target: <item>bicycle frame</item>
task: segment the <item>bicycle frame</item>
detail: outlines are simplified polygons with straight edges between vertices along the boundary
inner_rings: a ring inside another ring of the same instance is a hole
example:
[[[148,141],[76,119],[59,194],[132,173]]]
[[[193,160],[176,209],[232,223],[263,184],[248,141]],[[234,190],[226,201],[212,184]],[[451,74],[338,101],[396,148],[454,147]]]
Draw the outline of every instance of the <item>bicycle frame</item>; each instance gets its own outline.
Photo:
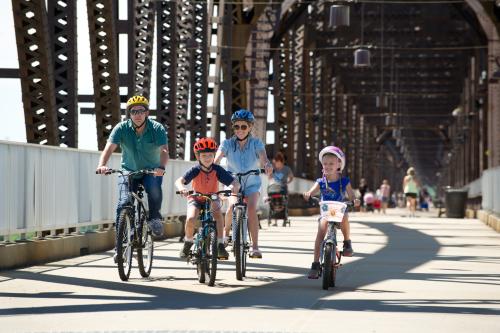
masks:
[[[209,287],[214,285],[216,276],[218,255],[217,254],[217,225],[212,215],[211,204],[220,194],[229,195],[231,191],[226,190],[211,194],[196,193],[193,191],[188,191],[188,194],[194,197],[200,197],[205,199],[202,207],[200,210],[198,218],[202,224],[196,233],[193,242],[195,247],[189,252],[188,261],[197,266],[198,280],[200,283],[204,283],[206,278],[204,274],[207,274],[209,279],[208,283]],[[176,190],[176,194],[182,194],[182,193]]]
[[[142,236],[143,225],[146,221],[146,211],[144,199],[144,192],[145,190],[143,184],[138,184],[137,190],[135,193],[133,190],[133,183],[132,183],[134,175],[147,174],[155,173],[151,170],[140,170],[135,172],[131,172],[127,174],[120,170],[112,170],[119,173],[123,176],[127,178],[127,185],[128,189],[129,199],[127,204],[123,206],[123,209],[128,209],[131,211],[133,218],[133,226],[134,234],[133,243],[134,247],[139,248],[143,248],[145,244],[142,244]],[[145,214],[141,214],[142,211]]]
[[[335,265],[338,267],[342,265],[340,263],[342,255],[340,250],[339,252],[337,246],[338,245],[337,236],[337,231],[340,227],[340,222],[329,221],[328,224],[327,234],[321,245],[320,250],[320,261],[321,267],[323,267],[324,261],[324,257],[325,249],[327,244],[331,244],[333,246],[332,259],[334,254],[337,259]]]
[[[141,170],[133,172],[128,172],[121,170],[110,169],[105,174],[119,173],[123,177],[127,177],[127,201],[122,207],[118,215],[116,228],[117,234],[116,242],[118,270],[121,279],[124,281],[128,280],[132,265],[133,250],[137,249],[137,260],[140,273],[142,277],[148,277],[151,271],[153,256],[153,241],[151,233],[148,229],[146,222],[146,211],[144,199],[144,193],[145,189],[142,184],[138,184],[136,192],[134,191],[133,180],[133,176],[140,175],[154,174],[154,170]],[[146,248],[146,252],[142,251]]]
[[[258,175],[265,170],[259,169],[257,170],[251,170],[244,173],[233,173],[233,176],[236,176],[241,186],[237,195],[237,201],[233,207],[232,216],[232,229],[233,249],[233,253],[235,257],[236,271],[236,278],[241,281],[246,274],[246,257],[249,251],[248,232],[248,227],[247,204],[244,200],[244,190],[248,177],[242,181],[243,177],[253,174],[254,175]]]
[[[320,223],[322,219],[326,219],[328,224],[327,229],[327,234],[320,247],[320,276],[322,276],[322,288],[326,290],[330,287],[334,287],[335,283],[337,270],[341,265],[342,251],[338,250],[337,231],[341,226],[341,222],[338,222],[344,219],[344,214],[348,208],[353,206],[353,202],[345,202],[339,205],[339,202],[332,201],[332,202],[325,201],[320,203],[321,211]],[[319,201],[316,197],[315,200]]]
[[[206,260],[207,256],[205,252],[204,242],[205,242],[210,232],[214,230],[216,231],[216,224],[211,212],[211,200],[206,199],[203,205],[203,207],[200,211],[199,218],[201,226],[196,234],[194,238],[194,247],[192,252],[192,256],[193,256],[191,260],[193,264],[198,263],[201,259],[201,261]],[[200,256],[197,255],[198,251],[200,251]]]

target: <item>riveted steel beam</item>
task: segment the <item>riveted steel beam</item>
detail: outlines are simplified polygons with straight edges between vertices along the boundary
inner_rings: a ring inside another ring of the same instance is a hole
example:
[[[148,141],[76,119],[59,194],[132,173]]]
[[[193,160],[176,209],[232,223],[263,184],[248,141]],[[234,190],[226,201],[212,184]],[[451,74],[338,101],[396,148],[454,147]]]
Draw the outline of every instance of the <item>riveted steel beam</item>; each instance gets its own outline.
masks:
[[[133,9],[132,13],[133,31],[132,40],[134,53],[132,78],[133,82],[132,91],[129,92],[129,95],[136,94],[142,95],[149,99],[150,95],[151,75],[152,66],[153,48],[155,13],[155,1],[151,0],[133,0]]]
[[[177,86],[176,95],[176,107],[177,109],[174,123],[176,136],[175,139],[176,146],[174,151],[177,158],[184,159],[185,155],[185,151],[187,130],[187,117],[188,113],[191,73],[190,62],[191,64],[191,53],[189,48],[193,48],[193,2],[189,1],[182,1],[177,3],[177,30],[178,38],[177,57],[176,82]]]
[[[249,109],[253,111],[256,119],[253,131],[253,135],[257,136],[265,142],[266,138],[266,128],[268,108],[269,77],[270,42],[279,17],[280,6],[267,6],[262,14],[258,19],[252,30],[249,43],[246,54],[246,67],[250,69],[250,77],[248,82],[249,88],[248,93]]]
[[[54,74],[55,94],[55,107],[57,112],[59,139],[60,144],[69,147],[78,147],[78,116],[77,93],[77,39],[76,16],[76,4],[74,1],[62,0],[57,1],[52,0],[48,2],[48,19],[52,41],[52,54]]]
[[[182,133],[178,133],[176,123],[178,115],[176,95],[177,97],[177,50],[179,39],[177,19],[177,13],[178,7],[175,2],[159,2],[156,4],[157,16],[157,115],[157,120],[166,127],[168,135],[169,154],[171,158],[184,158],[183,152],[178,151],[183,142],[177,143],[178,135],[180,139]],[[185,114],[181,113],[179,117],[185,117]]]
[[[27,141],[31,143],[54,145],[59,145],[59,135],[55,95],[53,64],[46,6],[43,0],[30,1],[24,0],[12,0],[12,6],[14,19],[19,65],[19,72],[21,80],[22,96],[24,109]]]
[[[191,62],[190,66],[191,70],[190,101],[190,116],[191,120],[190,127],[191,143],[195,142],[195,140],[201,137],[205,137],[207,132],[207,105],[208,83],[208,64],[209,60],[208,47],[208,31],[209,27],[208,22],[207,2],[195,2],[193,5],[193,28],[191,44]],[[194,160],[194,154],[191,150],[191,156]]]
[[[118,64],[116,34],[115,11],[116,9],[112,0],[87,0],[87,8],[91,54],[93,80],[97,129],[98,149],[102,150],[104,147],[113,127],[120,121],[120,103],[118,87]]]

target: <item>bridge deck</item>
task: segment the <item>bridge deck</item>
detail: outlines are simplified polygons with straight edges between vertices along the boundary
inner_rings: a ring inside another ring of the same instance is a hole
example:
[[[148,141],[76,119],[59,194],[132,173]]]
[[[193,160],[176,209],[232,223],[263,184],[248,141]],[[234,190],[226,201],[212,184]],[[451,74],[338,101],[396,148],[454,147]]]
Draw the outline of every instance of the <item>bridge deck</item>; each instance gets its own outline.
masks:
[[[181,245],[172,239],[157,243],[153,272],[150,279],[142,279],[134,267],[129,283],[120,282],[110,251],[23,269],[0,272],[0,324],[2,332],[60,332],[159,330],[168,331],[257,331],[322,332],[326,329],[383,332],[421,332],[424,324],[426,332],[500,332],[500,235],[477,220],[438,219],[435,211],[413,219],[402,217],[403,210],[390,210],[388,215],[360,213],[351,215],[354,257],[345,259],[337,280],[338,286],[328,291],[321,290],[320,282],[305,277],[312,259],[312,248],[316,227],[315,217],[293,218],[291,228],[273,227],[262,229],[261,240],[264,256],[263,260],[250,260],[246,281],[236,281],[232,258],[219,268],[215,288],[197,283],[195,268],[176,258]]]

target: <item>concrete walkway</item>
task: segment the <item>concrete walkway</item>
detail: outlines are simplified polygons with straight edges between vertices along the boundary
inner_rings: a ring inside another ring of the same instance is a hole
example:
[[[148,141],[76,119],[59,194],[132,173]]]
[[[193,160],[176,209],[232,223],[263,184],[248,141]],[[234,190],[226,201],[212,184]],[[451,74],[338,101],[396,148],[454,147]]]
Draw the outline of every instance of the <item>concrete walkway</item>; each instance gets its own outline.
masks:
[[[194,266],[188,265],[177,258],[181,244],[170,240],[157,243],[153,272],[150,279],[142,279],[134,267],[130,282],[120,282],[110,251],[13,271],[0,272],[0,332],[85,332],[116,331],[212,332],[219,331],[244,332],[429,332],[500,332],[500,235],[477,220],[438,219],[436,212],[424,213],[413,219],[402,217],[403,210],[390,210],[388,215],[357,213],[351,215],[354,258],[344,258],[344,265],[338,273],[337,287],[324,291],[319,280],[308,280],[305,276],[312,260],[312,247],[316,229],[315,217],[293,218],[291,228],[267,227],[260,232],[264,259],[250,260],[246,280],[236,281],[232,259],[219,267],[216,286],[212,288],[198,283]]]

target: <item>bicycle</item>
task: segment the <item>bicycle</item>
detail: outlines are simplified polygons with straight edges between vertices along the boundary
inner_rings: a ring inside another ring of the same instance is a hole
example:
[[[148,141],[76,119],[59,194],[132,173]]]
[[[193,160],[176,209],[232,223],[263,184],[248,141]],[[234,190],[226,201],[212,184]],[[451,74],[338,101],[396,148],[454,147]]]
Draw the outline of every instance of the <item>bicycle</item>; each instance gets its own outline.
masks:
[[[118,173],[128,178],[128,183],[129,201],[122,209],[118,218],[118,225],[116,226],[117,238],[116,250],[117,256],[118,273],[122,281],[127,281],[130,275],[132,263],[133,252],[135,248],[137,252],[137,260],[139,271],[142,277],[149,277],[152,267],[154,244],[151,230],[146,222],[147,216],[147,212],[145,208],[143,199],[145,190],[142,184],[138,184],[137,193],[132,190],[132,180],[134,176],[151,174],[155,174],[153,170],[139,170],[134,172],[130,172],[114,169],[110,169],[104,174],[108,175],[114,173]],[[136,203],[134,207],[134,200]]]
[[[188,194],[194,197],[205,198],[202,209],[200,211],[199,218],[201,225],[193,240],[194,247],[188,256],[188,261],[197,266],[198,281],[204,284],[208,276],[208,286],[214,286],[217,269],[218,245],[216,221],[214,219],[211,212],[211,205],[212,201],[217,199],[220,195],[231,196],[231,190],[224,190],[209,194],[198,193],[193,191],[188,191]],[[176,194],[181,194],[181,191],[176,191]]]
[[[319,202],[320,211],[321,215],[320,219],[327,219],[328,225],[327,234],[320,247],[320,276],[322,276],[322,288],[327,291],[329,287],[335,287],[336,282],[337,270],[342,266],[341,261],[343,252],[338,250],[337,233],[337,229],[340,229],[341,223],[346,212],[355,205],[352,201],[339,202],[341,201],[321,201],[315,197],[310,198],[318,202]]]
[[[250,170],[244,173],[232,173],[232,175],[238,178],[238,182],[242,185],[237,196],[237,201],[234,206],[232,217],[232,230],[233,252],[235,257],[236,275],[237,280],[242,280],[246,275],[246,261],[249,250],[249,244],[247,240],[248,228],[247,205],[244,199],[244,193],[243,189],[247,179],[242,183],[243,177],[251,175],[259,175],[265,172],[265,169],[256,169],[254,170]]]

